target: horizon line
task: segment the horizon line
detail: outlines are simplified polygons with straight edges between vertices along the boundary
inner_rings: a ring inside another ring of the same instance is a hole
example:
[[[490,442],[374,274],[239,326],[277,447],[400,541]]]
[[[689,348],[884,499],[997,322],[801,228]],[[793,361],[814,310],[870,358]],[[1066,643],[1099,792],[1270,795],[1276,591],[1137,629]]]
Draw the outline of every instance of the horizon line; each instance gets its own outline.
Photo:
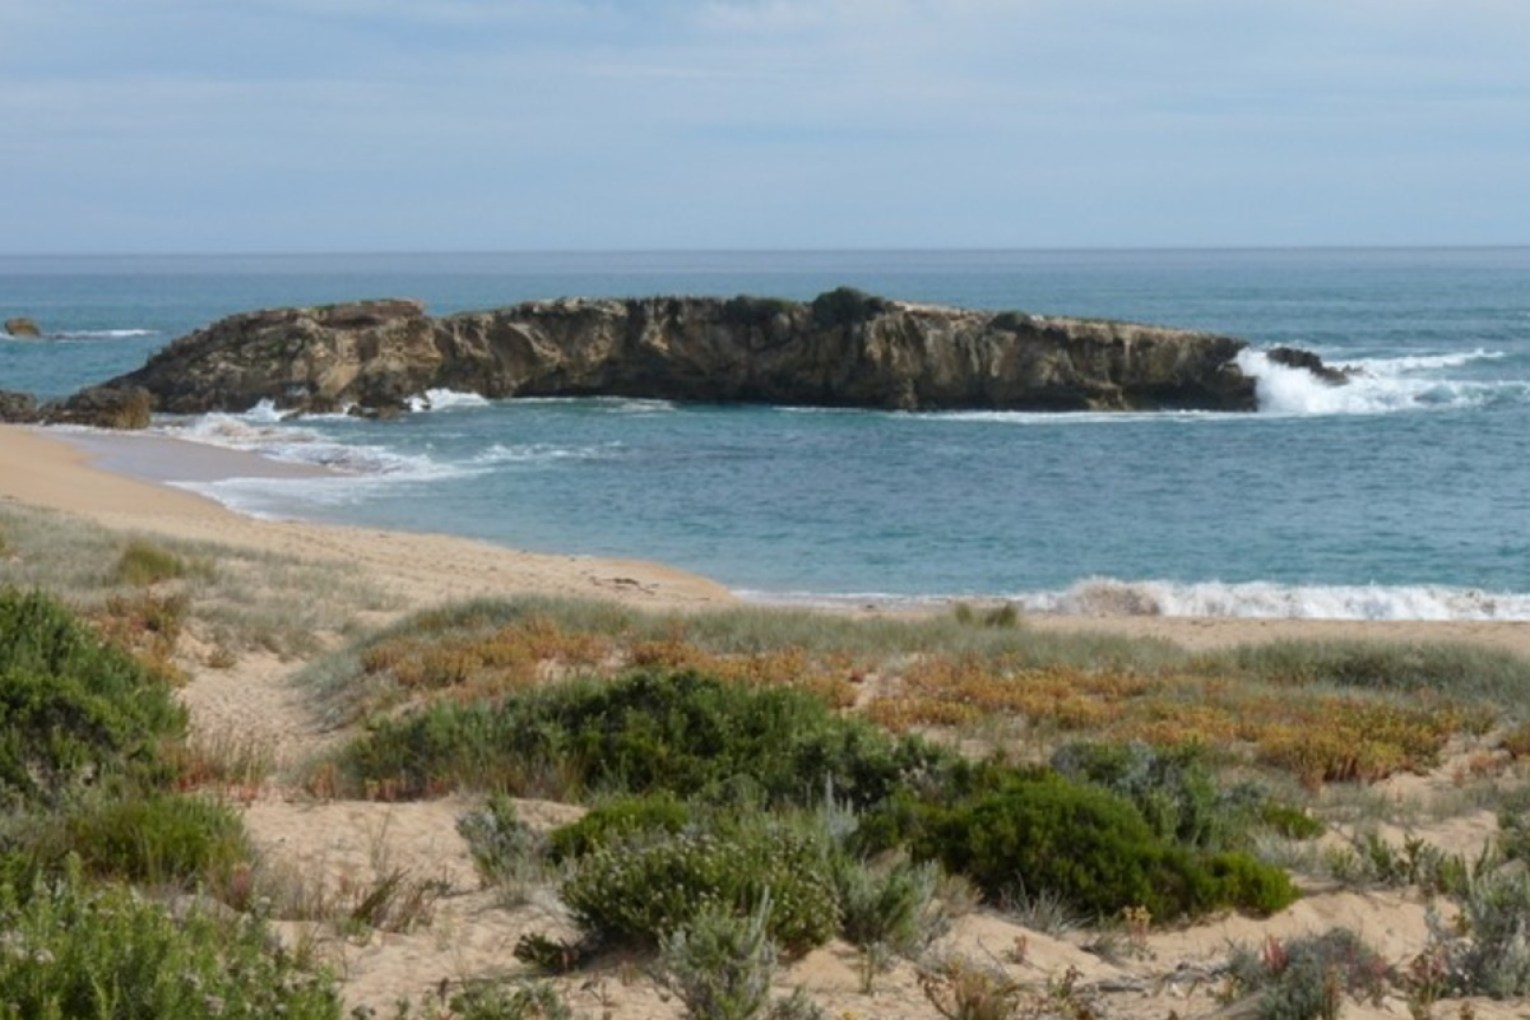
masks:
[[[772,255],[1012,254],[1203,253],[1319,252],[1498,251],[1530,248],[1530,242],[1507,243],[1386,243],[1119,245],[970,246],[929,247],[901,246],[883,247],[638,247],[405,249],[247,250],[187,250],[0,252],[0,259],[229,258],[457,257],[523,256]]]

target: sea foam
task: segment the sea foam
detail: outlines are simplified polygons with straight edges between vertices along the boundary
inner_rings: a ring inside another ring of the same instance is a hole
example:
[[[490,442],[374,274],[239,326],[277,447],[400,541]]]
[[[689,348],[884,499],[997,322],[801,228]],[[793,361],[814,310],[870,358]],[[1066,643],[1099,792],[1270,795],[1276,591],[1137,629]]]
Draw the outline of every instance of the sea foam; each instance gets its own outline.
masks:
[[[1081,580],[1062,590],[1014,593],[1004,598],[1027,613],[1116,618],[1150,616],[1173,617],[1381,621],[1530,621],[1530,594],[1493,592],[1443,586],[1378,586],[1282,585],[1269,582],[1230,583],[1210,582],[1129,581],[1098,577]],[[977,601],[997,600],[997,595],[915,595],[873,592],[823,593],[743,589],[734,591],[742,599],[766,604],[839,607],[857,606],[902,609],[936,609],[967,598]]]
[[[1131,582],[1108,578],[1089,578],[1060,591],[1018,595],[1014,600],[1027,611],[1096,616],[1184,616],[1353,620],[1485,621],[1530,620],[1530,594],[1502,593],[1434,585],[1402,586],[1282,585],[1268,582],[1245,583],[1141,581]]]
[[[157,426],[156,431],[173,438],[254,453],[279,461],[320,467],[344,476],[387,476],[412,479],[451,477],[465,473],[463,469],[439,463],[424,455],[405,454],[387,447],[373,444],[340,442],[317,431],[287,422],[269,401],[264,401],[243,414],[211,413],[181,422],[166,422]]]
[[[1260,413],[1287,416],[1382,414],[1421,410],[1476,407],[1507,399],[1514,400],[1530,398],[1530,380],[1480,380],[1444,378],[1432,373],[1478,361],[1504,357],[1502,352],[1481,351],[1360,360],[1338,365],[1351,373],[1346,384],[1333,385],[1302,369],[1271,362],[1265,352],[1249,348],[1239,353],[1236,361],[1241,370],[1255,379]]]
[[[486,398],[476,393],[455,391],[442,388],[427,389],[423,394],[409,398],[408,403],[411,411],[417,413],[487,406],[489,402]]]

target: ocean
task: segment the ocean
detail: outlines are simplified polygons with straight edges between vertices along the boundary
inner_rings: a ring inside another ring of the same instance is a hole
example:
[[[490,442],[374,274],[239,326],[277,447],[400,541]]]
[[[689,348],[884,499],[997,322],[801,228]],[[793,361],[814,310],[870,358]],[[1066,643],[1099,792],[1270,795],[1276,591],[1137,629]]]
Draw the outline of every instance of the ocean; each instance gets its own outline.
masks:
[[[1259,413],[911,413],[696,405],[616,399],[486,401],[460,394],[421,394],[422,412],[385,424],[331,416],[284,423],[268,409],[155,423],[165,434],[335,469],[325,477],[242,478],[181,483],[246,513],[465,535],[526,549],[655,559],[709,576],[750,598],[781,602],[922,602],[953,598],[1006,598],[1034,611],[1400,619],[1530,619],[1530,248],[1499,249],[666,253],[0,258],[0,319],[29,315],[49,334],[42,342],[0,338],[0,387],[56,396],[133,368],[170,339],[239,310],[379,297],[418,297],[436,314],[570,295],[751,294],[803,299],[843,284],[901,300],[1146,322],[1229,333],[1260,347],[1294,344],[1358,371],[1351,385],[1334,390],[1250,354],[1245,366],[1260,376]]]

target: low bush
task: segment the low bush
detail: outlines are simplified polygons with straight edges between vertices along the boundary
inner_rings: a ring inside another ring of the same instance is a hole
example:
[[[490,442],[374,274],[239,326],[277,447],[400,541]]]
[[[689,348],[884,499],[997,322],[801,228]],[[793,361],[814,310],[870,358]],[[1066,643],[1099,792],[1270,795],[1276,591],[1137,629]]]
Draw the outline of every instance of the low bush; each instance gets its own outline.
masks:
[[[250,854],[240,816],[224,805],[192,796],[153,792],[117,798],[92,797],[60,819],[40,847],[54,841],[52,858],[58,858],[57,849],[78,857],[87,876],[158,885],[208,882],[218,886],[239,865],[248,861]]]
[[[1390,965],[1354,933],[1346,929],[1333,929],[1324,934],[1281,941],[1270,939],[1259,954],[1245,948],[1235,951],[1228,965],[1234,995],[1257,995],[1258,1016],[1263,1020],[1337,1020],[1346,995],[1378,1002],[1387,989],[1391,976]]]
[[[610,942],[654,947],[710,910],[745,917],[769,899],[766,927],[772,940],[787,954],[800,954],[830,939],[838,929],[839,909],[827,861],[828,847],[819,839],[772,819],[753,819],[726,831],[663,835],[600,847],[581,858],[572,877],[562,886],[562,898],[586,930]]]
[[[1267,914],[1296,899],[1294,888],[1285,874],[1237,852],[1203,856],[1160,839],[1129,802],[1096,788],[1042,775],[1012,779],[999,788],[954,805],[917,808],[911,821],[916,856],[941,860],[947,868],[970,877],[991,900],[1049,890],[1074,910],[1089,916],[1111,917],[1130,907],[1145,907],[1154,919],[1167,920],[1229,906]]]
[[[772,911],[768,891],[754,910],[742,917],[729,910],[703,909],[689,923],[665,937],[661,945],[659,980],[685,1004],[687,1017],[697,1020],[755,1020],[766,1008],[777,961],[776,948],[768,934]]]
[[[595,788],[632,792],[669,791],[686,798],[716,792],[743,776],[771,803],[809,803],[829,784],[857,807],[877,803],[902,785],[967,768],[954,753],[911,738],[895,739],[866,722],[835,716],[819,698],[798,689],[736,684],[692,672],[638,671],[610,681],[576,680],[509,695],[496,703],[467,705],[438,703],[400,719],[383,719],[342,754],[341,767],[356,786],[390,796],[413,797],[465,786],[574,799]]]
[[[573,1020],[573,1011],[552,986],[544,983],[519,982],[511,986],[490,982],[474,982],[450,997],[447,1005],[449,1012],[426,1014],[421,1020]],[[407,1009],[400,1011],[398,1020],[409,1020]]]
[[[230,920],[194,909],[177,922],[163,908],[118,885],[89,886],[75,869],[59,880],[20,896],[13,886],[0,887],[0,1013],[2,1020],[60,1020],[72,1017],[111,1017],[115,1020],[259,1020],[280,1015],[291,1020],[338,1020],[341,1014],[338,995],[329,976],[303,969],[287,954],[274,948],[265,927],[247,918]]]
[[[814,323],[820,327],[848,327],[867,321],[891,307],[888,301],[851,287],[841,287],[820,294],[811,301],[811,311]]]
[[[175,553],[147,541],[135,540],[129,542],[118,559],[112,573],[112,579],[115,583],[137,587],[145,587],[186,576],[190,570],[188,563]]]
[[[1298,841],[1316,839],[1327,831],[1326,826],[1303,809],[1287,804],[1271,802],[1261,806],[1259,813],[1260,821],[1268,828],[1284,838]]]
[[[831,862],[831,871],[842,916],[840,934],[849,942],[864,949],[879,947],[902,956],[915,958],[949,928],[949,920],[934,899],[941,872],[934,862],[914,863],[902,858],[879,866],[842,854],[835,854]]]
[[[159,783],[171,778],[159,753],[164,743],[184,737],[186,713],[163,682],[155,678],[130,655],[106,643],[56,601],[42,594],[0,593],[0,716],[5,724],[0,733],[0,799],[15,805],[58,803],[87,784],[100,786],[123,777]]]
[[[1429,916],[1432,953],[1438,957],[1446,989],[1461,995],[1485,995],[1499,1000],[1530,996],[1530,874],[1510,867],[1497,872],[1473,877],[1460,897],[1460,919],[1448,925],[1432,910]]]
[[[627,840],[640,834],[659,833],[672,835],[680,833],[693,818],[693,809],[669,792],[641,796],[621,797],[597,806],[580,819],[553,830],[549,835],[549,856],[557,862],[581,857],[601,847]]]
[[[1061,775],[1098,785],[1132,802],[1159,838],[1187,846],[1206,849],[1247,848],[1252,842],[1252,830],[1260,825],[1266,794],[1251,783],[1224,789],[1204,760],[1205,751],[1193,745],[1158,749],[1144,743],[1108,744],[1082,742],[1065,745],[1054,754],[1050,763]]]
[[[490,797],[482,809],[465,814],[458,819],[457,830],[466,842],[481,881],[486,886],[498,885],[512,878],[540,860],[546,849],[544,839],[519,818],[514,803],[507,797],[497,794]]]
[[[788,315],[800,306],[795,302],[781,299],[748,295],[739,295],[724,302],[721,309],[721,316],[724,322],[736,323],[757,328],[763,328],[777,318]]]

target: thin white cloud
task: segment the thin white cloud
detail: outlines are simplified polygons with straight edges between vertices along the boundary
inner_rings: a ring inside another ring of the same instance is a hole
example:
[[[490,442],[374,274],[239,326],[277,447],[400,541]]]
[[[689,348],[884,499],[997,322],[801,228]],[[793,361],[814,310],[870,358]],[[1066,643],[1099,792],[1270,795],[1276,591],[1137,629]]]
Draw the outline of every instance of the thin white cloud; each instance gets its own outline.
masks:
[[[1325,239],[1334,222],[1309,210],[1343,198],[1353,241],[1396,225],[1389,206],[1406,187],[1438,191],[1455,172],[1530,238],[1530,186],[1522,172],[1530,150],[1530,3],[1483,0],[1303,0],[1261,5],[1216,0],[630,0],[441,0],[251,0],[230,6],[195,0],[1,2],[9,56],[0,67],[0,153],[10,182],[0,201],[11,244],[56,235],[71,216],[82,236],[112,221],[177,231],[174,247],[201,223],[213,249],[258,236],[267,248],[299,223],[335,238],[328,246],[459,247],[933,243],[1071,243],[1090,243],[1206,240],[1221,231],[1229,243]]]

